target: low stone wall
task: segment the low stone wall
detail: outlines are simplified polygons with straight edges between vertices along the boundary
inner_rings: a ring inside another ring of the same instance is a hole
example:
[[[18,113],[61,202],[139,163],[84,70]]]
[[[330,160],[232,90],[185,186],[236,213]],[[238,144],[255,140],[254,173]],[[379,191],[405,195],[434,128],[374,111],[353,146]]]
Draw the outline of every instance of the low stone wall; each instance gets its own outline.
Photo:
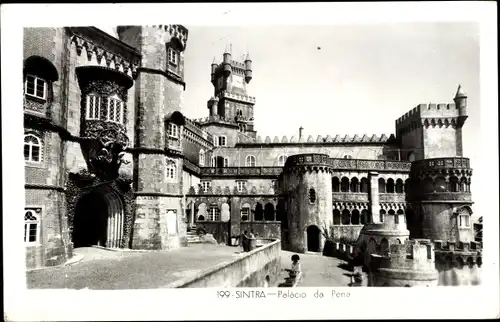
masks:
[[[222,263],[217,266],[190,278],[179,280],[167,286],[169,288],[195,288],[218,287],[262,287],[265,285],[275,285],[277,281],[281,267],[280,251],[281,251],[281,240],[267,240],[259,239],[257,245],[264,244],[250,252],[242,254],[241,257],[235,259],[229,262]]]
[[[197,231],[198,229],[202,229],[208,234],[212,234],[216,241],[220,244],[229,244],[229,222],[197,222],[196,225]]]
[[[348,261],[346,260],[348,260],[354,256],[355,246],[342,243],[335,242],[331,242],[327,241],[325,244],[325,246],[323,251],[323,255],[331,257],[334,257]]]

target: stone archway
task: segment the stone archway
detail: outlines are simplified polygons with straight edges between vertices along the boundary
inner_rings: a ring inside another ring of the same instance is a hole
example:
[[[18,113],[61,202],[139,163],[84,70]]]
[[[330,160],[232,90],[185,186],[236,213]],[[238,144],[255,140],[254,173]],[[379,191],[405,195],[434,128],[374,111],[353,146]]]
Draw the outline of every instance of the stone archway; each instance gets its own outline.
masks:
[[[320,244],[321,240],[321,233],[320,229],[316,226],[312,225],[307,228],[307,250],[313,252],[320,252],[321,250]]]
[[[73,224],[73,235],[72,233],[74,247],[86,247],[95,245],[112,248],[122,247],[125,227],[124,208],[122,200],[113,190],[108,187],[103,186],[82,196],[76,204],[75,213]]]

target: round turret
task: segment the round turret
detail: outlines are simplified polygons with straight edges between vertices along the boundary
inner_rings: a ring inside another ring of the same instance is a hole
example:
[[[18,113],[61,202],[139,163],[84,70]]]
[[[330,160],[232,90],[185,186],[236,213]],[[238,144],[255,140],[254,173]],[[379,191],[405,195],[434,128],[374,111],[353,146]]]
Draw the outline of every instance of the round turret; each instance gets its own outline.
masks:
[[[248,53],[246,57],[244,64],[245,62],[245,80],[247,84],[251,81],[252,77],[252,62]]]
[[[232,70],[231,61],[232,57],[230,52],[230,48],[228,44],[228,48],[227,46],[226,49],[223,55],[223,67],[224,73],[226,77],[230,75]]]
[[[209,101],[208,99],[207,106],[207,107],[210,111],[210,116],[215,116],[217,115],[217,111],[219,99],[216,97],[211,97]]]
[[[217,67],[217,64],[215,56],[211,65],[211,81],[214,82],[215,80],[215,75]]]
[[[296,252],[303,253],[307,251],[319,252],[323,251],[324,243],[323,231],[324,227],[329,227],[333,220],[332,215],[333,210],[332,201],[331,166],[328,161],[328,155],[322,154],[301,154],[288,157],[279,184],[283,193],[287,195],[286,206],[288,210],[287,219],[289,229],[285,237],[285,243],[290,250]]]
[[[459,116],[467,116],[467,110],[466,112],[467,104],[467,96],[463,90],[461,85],[459,85],[454,100],[455,104],[459,111]]]

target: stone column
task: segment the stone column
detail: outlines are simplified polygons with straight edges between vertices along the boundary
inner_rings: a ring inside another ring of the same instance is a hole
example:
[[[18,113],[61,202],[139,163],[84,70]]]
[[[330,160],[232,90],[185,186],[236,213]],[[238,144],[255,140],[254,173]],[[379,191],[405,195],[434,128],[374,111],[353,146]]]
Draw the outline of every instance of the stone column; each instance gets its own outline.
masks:
[[[378,172],[370,172],[369,174],[370,186],[370,205],[372,221],[374,223],[380,223],[379,210],[380,210],[379,201],[378,177]]]
[[[191,202],[191,220],[190,225],[193,226],[194,226],[194,219],[196,215],[195,212],[195,203],[193,202]]]

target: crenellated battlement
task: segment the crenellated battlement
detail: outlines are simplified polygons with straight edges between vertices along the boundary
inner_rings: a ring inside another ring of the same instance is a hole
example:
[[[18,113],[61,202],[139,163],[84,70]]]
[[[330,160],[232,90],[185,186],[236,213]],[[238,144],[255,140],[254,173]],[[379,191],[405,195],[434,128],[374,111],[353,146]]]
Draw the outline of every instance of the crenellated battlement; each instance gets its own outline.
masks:
[[[336,143],[340,144],[345,143],[370,143],[381,144],[390,143],[395,140],[395,136],[392,133],[388,136],[384,134],[380,136],[373,134],[375,135],[368,136],[367,134],[359,135],[357,134],[353,136],[351,135],[337,135],[333,137],[329,135],[325,137],[318,135],[316,139],[309,135],[307,139],[304,136],[298,139],[294,136],[289,137],[284,135],[281,139],[275,136],[272,140],[270,136],[266,136],[264,141],[261,136],[257,136],[255,142],[250,143],[265,144],[290,144],[290,145],[299,143],[312,144]]]
[[[458,243],[451,241],[447,241],[435,240],[434,243],[436,252],[450,252],[461,253],[459,252],[468,253],[476,253],[482,251],[482,243],[473,241],[469,242],[458,242]]]
[[[462,268],[465,266],[472,268],[476,266],[481,268],[482,262],[482,245],[478,242],[460,242],[456,243],[451,241],[445,242],[438,240],[434,240],[435,248],[435,260],[436,268],[440,271],[446,271],[455,268]]]
[[[221,94],[222,97],[235,100],[240,101],[247,103],[255,104],[256,102],[256,98],[252,96],[249,96],[236,93],[232,93],[227,91],[223,91]]]

